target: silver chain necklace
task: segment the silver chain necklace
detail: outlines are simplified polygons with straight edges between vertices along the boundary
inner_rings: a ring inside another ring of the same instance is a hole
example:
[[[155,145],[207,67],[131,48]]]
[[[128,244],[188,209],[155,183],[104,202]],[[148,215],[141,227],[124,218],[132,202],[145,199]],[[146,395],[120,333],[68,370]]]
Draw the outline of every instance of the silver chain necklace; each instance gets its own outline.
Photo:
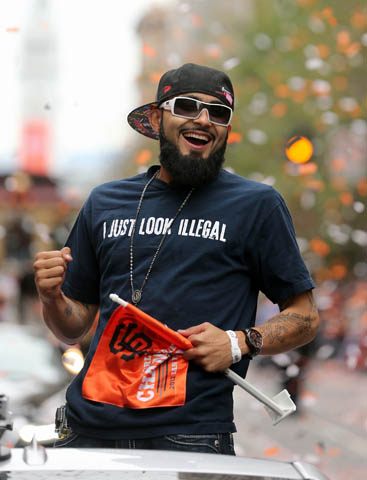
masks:
[[[145,193],[147,189],[154,179],[158,176],[159,170],[158,170],[146,184],[144,188],[140,197],[136,213],[131,236],[130,247],[130,280],[132,295],[132,302],[136,305],[141,300],[143,289],[150,275],[153,265],[164,242],[168,232],[169,228],[165,230],[161,239],[155,251],[140,289],[135,289],[134,286],[133,272],[134,268],[134,237],[138,218],[141,208]],[[184,207],[193,192],[194,188],[192,188],[187,195],[179,207],[169,227],[171,227],[178,216]]]

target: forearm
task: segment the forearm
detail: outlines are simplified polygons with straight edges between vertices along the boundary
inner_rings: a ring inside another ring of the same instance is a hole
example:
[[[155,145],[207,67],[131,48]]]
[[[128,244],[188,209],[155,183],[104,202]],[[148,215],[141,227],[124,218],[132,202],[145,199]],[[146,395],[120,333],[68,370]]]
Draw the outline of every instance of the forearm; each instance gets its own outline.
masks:
[[[316,334],[318,323],[315,318],[308,317],[308,318],[294,312],[287,312],[285,311],[278,314],[256,328],[262,334],[264,342],[261,354],[266,355],[271,355],[291,350],[297,348],[310,342]]]
[[[297,348],[310,342],[316,335],[319,324],[319,318],[314,300],[311,291],[292,298],[286,303],[280,306],[281,312],[274,316],[267,321],[260,325],[255,327],[262,335],[264,343],[261,352],[264,355],[273,355]],[[240,348],[243,353],[247,353],[248,350],[245,341],[244,335],[240,337]]]
[[[74,344],[79,342],[88,331],[92,324],[97,312],[98,306],[94,305],[85,304],[69,298],[62,293],[59,297],[50,301],[41,299],[43,317],[46,324],[58,339],[67,344]]]

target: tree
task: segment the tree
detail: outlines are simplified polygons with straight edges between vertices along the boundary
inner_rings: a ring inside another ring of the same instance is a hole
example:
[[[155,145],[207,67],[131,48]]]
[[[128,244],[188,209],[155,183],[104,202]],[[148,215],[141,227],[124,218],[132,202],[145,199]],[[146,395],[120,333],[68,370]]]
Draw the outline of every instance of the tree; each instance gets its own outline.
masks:
[[[236,103],[232,134],[229,139],[227,167],[241,175],[274,185],[284,196],[291,210],[303,255],[317,280],[358,278],[366,274],[362,255],[367,243],[367,236],[363,225],[364,203],[367,193],[367,180],[365,171],[367,127],[365,113],[367,105],[365,83],[367,64],[363,60],[362,52],[367,47],[367,12],[361,1],[353,0],[347,2],[340,0],[330,3],[323,0],[271,0],[241,1],[191,0],[159,12],[160,26],[158,34],[155,29],[139,29],[149,61],[143,61],[143,84],[152,91],[149,95],[153,99],[159,76],[153,69],[155,64],[163,71],[188,61],[206,64],[227,70],[234,82]],[[314,149],[311,159],[305,163],[295,163],[287,159],[285,146],[290,138],[302,135],[311,141]],[[135,156],[140,167],[156,159],[158,147],[144,142]]]

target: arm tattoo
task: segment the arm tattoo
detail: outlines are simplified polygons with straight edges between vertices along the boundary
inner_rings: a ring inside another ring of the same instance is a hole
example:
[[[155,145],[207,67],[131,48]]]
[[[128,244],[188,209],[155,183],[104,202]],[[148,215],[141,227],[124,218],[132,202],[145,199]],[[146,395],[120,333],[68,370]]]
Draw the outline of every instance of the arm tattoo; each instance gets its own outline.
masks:
[[[289,334],[293,334],[294,337],[312,335],[314,319],[317,315],[317,308],[311,291],[307,291],[306,294],[309,304],[309,311],[307,314],[303,314],[294,312],[286,312],[282,313],[285,309],[291,306],[294,300],[294,296],[289,298],[279,304],[280,313],[271,319],[263,325],[270,344],[278,343],[283,344],[287,343],[287,338],[289,338]]]
[[[270,319],[268,323],[269,327],[268,334],[270,339],[270,343],[278,342],[281,343],[285,343],[287,335],[293,331],[295,336],[300,335],[305,335],[310,334],[312,330],[311,328],[312,320],[311,316],[305,316],[300,314],[294,313],[281,313],[271,319]]]
[[[69,318],[72,317],[73,313],[73,309],[71,305],[67,305],[64,310],[65,316]],[[79,313],[82,314],[84,313],[83,308],[84,307],[87,312],[89,312],[90,306],[89,304],[85,303],[83,303],[83,304],[79,306]]]

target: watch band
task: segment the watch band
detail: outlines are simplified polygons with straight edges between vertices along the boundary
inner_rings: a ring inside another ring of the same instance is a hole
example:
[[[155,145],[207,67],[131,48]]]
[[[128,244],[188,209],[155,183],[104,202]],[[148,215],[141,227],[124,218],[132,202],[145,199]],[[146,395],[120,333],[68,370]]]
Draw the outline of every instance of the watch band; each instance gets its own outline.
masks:
[[[237,336],[235,332],[231,330],[227,330],[226,332],[230,340],[231,344],[232,364],[234,363],[238,363],[242,358],[242,354],[238,344],[238,340]]]

